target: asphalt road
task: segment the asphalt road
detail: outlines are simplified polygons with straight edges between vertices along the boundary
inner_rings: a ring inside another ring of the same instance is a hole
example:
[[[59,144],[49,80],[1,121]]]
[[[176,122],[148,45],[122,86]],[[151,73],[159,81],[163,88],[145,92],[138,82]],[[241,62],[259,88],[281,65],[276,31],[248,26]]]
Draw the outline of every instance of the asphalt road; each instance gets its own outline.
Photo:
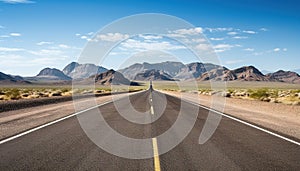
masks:
[[[99,109],[108,125],[121,134],[128,137],[142,139],[155,137],[162,134],[170,128],[175,122],[178,117],[180,109],[188,124],[191,116],[193,110],[199,110],[196,122],[190,133],[186,136],[182,142],[170,151],[162,155],[145,159],[128,159],[113,155],[101,149],[91,141],[82,129],[76,116],[64,120],[2,144],[0,144],[0,171],[13,170],[123,170],[211,170],[300,170],[300,146],[261,131],[225,117],[223,117],[217,129],[211,138],[203,145],[198,144],[199,136],[208,115],[208,110],[187,102],[182,102],[177,98],[159,93],[161,92],[147,90],[130,96],[129,101],[124,98],[118,101],[119,107],[124,111],[128,110],[129,102],[133,105],[136,111],[145,112],[148,114],[136,116],[140,119],[144,119],[145,122],[156,121],[148,124],[138,124],[130,122],[119,114],[114,104],[110,103],[103,105]],[[154,150],[149,153],[159,153],[162,149],[164,145],[168,144],[168,140],[158,138],[149,148]],[[98,109],[93,109],[78,115],[84,117],[93,113]],[[177,137],[179,132],[174,131],[172,136]],[[129,116],[134,118],[135,117],[134,113]],[[138,147],[134,150],[144,150]],[[164,107],[164,98],[166,102]]]

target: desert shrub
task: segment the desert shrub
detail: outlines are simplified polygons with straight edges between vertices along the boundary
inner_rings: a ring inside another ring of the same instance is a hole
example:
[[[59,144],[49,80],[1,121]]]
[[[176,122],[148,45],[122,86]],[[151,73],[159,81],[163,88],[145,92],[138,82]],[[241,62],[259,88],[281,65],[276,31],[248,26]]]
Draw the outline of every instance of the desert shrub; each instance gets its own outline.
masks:
[[[251,94],[250,92],[250,98],[257,99],[261,99],[269,97],[269,93],[268,93],[267,89],[259,89],[255,91],[254,90]]]
[[[5,91],[4,90],[0,90],[0,95],[5,95]]]
[[[70,89],[68,88],[64,88],[60,90],[62,91],[60,92],[65,93],[70,91]]]
[[[15,88],[7,91],[6,91],[5,95],[11,99],[13,100],[18,99],[22,98],[21,97],[20,92],[18,89]]]

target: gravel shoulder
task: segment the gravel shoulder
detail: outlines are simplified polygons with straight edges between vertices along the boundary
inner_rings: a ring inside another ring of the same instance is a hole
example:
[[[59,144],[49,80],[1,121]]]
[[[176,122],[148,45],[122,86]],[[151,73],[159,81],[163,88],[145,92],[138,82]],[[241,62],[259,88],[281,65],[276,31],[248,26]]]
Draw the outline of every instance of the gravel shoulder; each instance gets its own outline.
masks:
[[[230,98],[226,98],[225,106],[223,112],[228,114],[241,119],[258,125],[265,128],[273,130],[277,132],[300,140],[300,105],[288,105],[277,103],[271,103],[254,100],[238,99]],[[162,91],[164,93],[189,100],[207,107],[212,107],[212,96],[194,94],[192,93],[183,93],[172,91]]]

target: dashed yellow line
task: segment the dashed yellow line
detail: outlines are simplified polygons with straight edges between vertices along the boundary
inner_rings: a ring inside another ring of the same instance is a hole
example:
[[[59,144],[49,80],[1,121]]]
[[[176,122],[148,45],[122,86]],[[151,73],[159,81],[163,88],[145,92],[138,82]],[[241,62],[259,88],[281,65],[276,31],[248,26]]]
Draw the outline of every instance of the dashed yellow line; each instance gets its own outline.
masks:
[[[161,170],[160,165],[159,153],[158,152],[157,140],[156,138],[152,138],[153,149],[154,159],[154,169],[155,171],[159,171]]]

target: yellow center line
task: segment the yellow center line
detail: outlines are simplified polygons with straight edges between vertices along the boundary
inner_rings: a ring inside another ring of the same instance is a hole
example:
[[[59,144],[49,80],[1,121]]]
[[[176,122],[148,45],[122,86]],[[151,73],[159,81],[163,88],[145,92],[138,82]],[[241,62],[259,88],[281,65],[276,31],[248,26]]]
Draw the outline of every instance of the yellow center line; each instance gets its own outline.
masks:
[[[155,171],[159,171],[161,170],[160,165],[159,153],[158,152],[157,140],[156,138],[152,138],[153,149],[154,159],[154,169]]]

